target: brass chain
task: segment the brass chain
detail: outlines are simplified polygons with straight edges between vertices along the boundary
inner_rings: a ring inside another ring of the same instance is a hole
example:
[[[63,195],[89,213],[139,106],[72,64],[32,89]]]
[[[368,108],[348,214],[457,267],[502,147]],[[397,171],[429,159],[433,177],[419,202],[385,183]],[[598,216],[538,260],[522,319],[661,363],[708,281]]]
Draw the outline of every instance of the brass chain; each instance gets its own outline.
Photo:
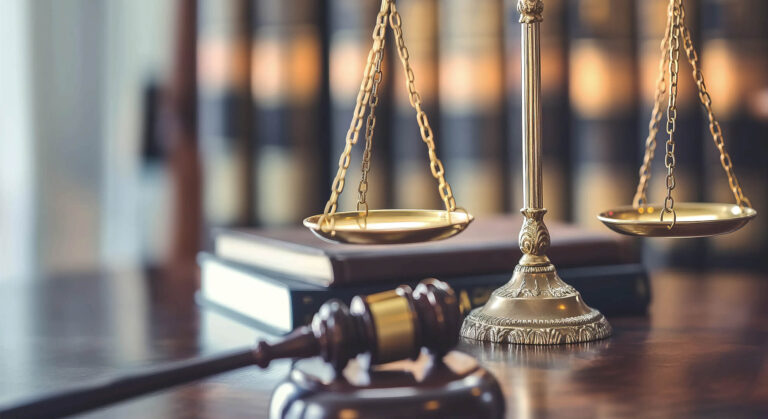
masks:
[[[641,167],[639,171],[639,180],[635,195],[633,199],[633,207],[637,208],[641,207],[647,203],[647,190],[651,175],[651,163],[654,157],[655,151],[657,144],[656,138],[659,124],[663,115],[662,109],[665,93],[666,95],[666,76],[665,69],[668,65],[669,57],[668,49],[669,45],[670,28],[672,24],[672,15],[668,14],[666,26],[660,45],[660,58],[658,68],[658,77],[656,83],[656,89],[654,99],[654,104],[650,120],[648,126],[648,135],[645,142],[645,150]]]
[[[456,204],[450,185],[445,179],[445,173],[443,164],[436,154],[433,132],[427,118],[426,114],[421,108],[422,100],[415,86],[415,78],[414,73],[409,63],[409,52],[404,41],[401,23],[401,17],[397,10],[394,0],[384,0],[390,2],[390,7],[389,22],[395,36],[397,50],[401,61],[405,76],[406,84],[409,95],[409,101],[411,105],[417,112],[416,118],[419,126],[421,137],[427,148],[431,172],[433,176],[438,182],[438,191],[447,211],[451,212],[457,209]]]
[[[664,202],[664,207],[660,214],[660,221],[663,222],[665,214],[672,214],[672,220],[667,228],[672,229],[676,221],[676,213],[674,209],[674,199],[672,196],[672,192],[675,187],[675,179],[674,175],[675,161],[675,150],[674,133],[676,128],[678,79],[680,45],[681,21],[681,10],[679,6],[679,0],[671,0],[671,5],[669,10],[673,22],[669,31],[669,61],[668,65],[669,85],[669,97],[667,109],[667,121],[666,130],[668,137],[666,144],[666,153],[664,161],[667,170],[666,183],[667,193]]]
[[[727,175],[730,188],[738,205],[742,207],[751,207],[751,203],[744,193],[735,174],[730,156],[726,150],[721,127],[714,114],[712,107],[712,100],[706,86],[700,66],[698,55],[694,47],[690,31],[685,22],[685,9],[682,0],[670,0],[665,34],[661,42],[662,57],[659,64],[659,76],[657,80],[654,106],[649,124],[649,129],[642,166],[639,172],[640,178],[633,201],[633,207],[638,208],[647,203],[646,193],[651,175],[650,168],[656,146],[656,136],[662,115],[661,106],[666,87],[665,73],[664,69],[666,65],[670,77],[669,90],[669,99],[667,107],[667,130],[668,138],[666,145],[665,166],[667,170],[666,184],[667,192],[660,218],[663,222],[664,215],[671,213],[673,218],[668,228],[672,229],[676,220],[674,205],[674,199],[671,194],[675,186],[674,170],[675,166],[675,144],[673,134],[676,127],[676,105],[680,42],[681,38],[688,61],[692,68],[692,75],[697,86],[699,98],[707,113],[709,129],[720,155],[720,162]]]
[[[358,190],[357,210],[364,212],[363,221],[368,216],[367,194],[373,134],[376,121],[374,112],[378,102],[378,86],[382,78],[381,64],[384,52],[385,36],[388,22],[394,33],[398,52],[405,74],[410,104],[416,111],[416,117],[422,140],[427,146],[431,172],[438,183],[438,191],[448,213],[457,210],[466,211],[462,208],[457,208],[451,187],[445,179],[445,172],[443,164],[436,154],[433,131],[421,106],[422,100],[415,86],[415,77],[409,62],[409,51],[405,45],[401,23],[401,17],[396,8],[394,0],[383,0],[372,36],[374,42],[368,56],[349,129],[347,133],[345,146],[338,163],[338,169],[331,188],[331,193],[318,224],[323,231],[334,231],[335,219],[331,216],[336,213],[338,206],[338,199],[344,188],[346,173],[350,164],[352,147],[357,143],[366,109],[369,108],[365,132],[366,146],[363,154],[362,175]]]
[[[381,42],[379,42],[374,58],[374,63],[371,75],[371,91],[369,95],[368,106],[368,116],[366,120],[365,143],[365,148],[363,154],[361,172],[361,179],[358,188],[358,193],[357,212],[362,210],[364,214],[362,218],[364,224],[367,222],[367,218],[369,211],[369,207],[367,202],[368,180],[368,176],[370,168],[371,154],[374,131],[376,122],[375,110],[379,101],[378,92],[378,88],[383,76],[381,68],[384,53],[385,39],[382,32]]]
[[[683,24],[681,29],[685,51],[689,62],[692,68],[692,74],[697,86],[699,98],[707,113],[709,125],[709,129],[715,144],[720,154],[720,162],[727,175],[730,188],[735,198],[737,204],[741,207],[751,207],[751,202],[744,195],[742,189],[734,172],[732,162],[730,156],[725,149],[724,139],[720,125],[716,119],[712,107],[712,101],[707,89],[700,67],[697,53],[693,45],[690,31],[687,26]],[[685,10],[681,0],[677,0],[679,4],[680,14],[680,19],[684,22]]]
[[[363,119],[374,83],[375,59],[377,52],[382,49],[386,32],[389,9],[389,2],[384,0],[376,18],[376,24],[372,33],[373,45],[368,56],[356,102],[352,120],[346,136],[345,146],[339,159],[337,172],[331,187],[331,195],[326,203],[323,214],[319,220],[318,224],[323,231],[334,231],[335,219],[331,216],[336,212],[338,205],[338,199],[344,189],[346,173],[352,160],[350,156],[352,148],[358,141],[360,129],[362,128]]]

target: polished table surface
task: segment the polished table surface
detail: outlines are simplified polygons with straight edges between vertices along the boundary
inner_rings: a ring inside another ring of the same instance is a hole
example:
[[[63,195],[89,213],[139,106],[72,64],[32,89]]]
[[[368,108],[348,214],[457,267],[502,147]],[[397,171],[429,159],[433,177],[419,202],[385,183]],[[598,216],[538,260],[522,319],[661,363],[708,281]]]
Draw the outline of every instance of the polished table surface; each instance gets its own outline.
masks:
[[[478,358],[499,380],[506,399],[508,418],[548,417],[565,418],[657,417],[662,418],[701,417],[723,418],[768,417],[768,279],[765,275],[730,272],[661,272],[652,275],[653,302],[648,317],[610,318],[615,334],[610,339],[589,344],[542,347],[462,343],[460,349]],[[104,273],[37,280],[0,282],[0,405],[77,383],[108,378],[166,362],[250,344],[262,334],[218,314],[201,309],[193,303],[196,282],[193,278],[171,279],[158,274],[134,273]],[[267,370],[250,367],[93,411],[83,417],[208,417],[212,418],[265,417],[272,389],[288,373],[291,361],[277,361]]]

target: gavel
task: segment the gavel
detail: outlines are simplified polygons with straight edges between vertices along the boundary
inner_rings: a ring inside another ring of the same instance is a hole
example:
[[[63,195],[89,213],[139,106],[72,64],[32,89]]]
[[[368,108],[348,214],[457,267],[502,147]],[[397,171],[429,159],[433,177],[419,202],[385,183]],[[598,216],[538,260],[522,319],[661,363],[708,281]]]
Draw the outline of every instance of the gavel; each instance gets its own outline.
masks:
[[[246,366],[255,365],[266,368],[272,360],[286,358],[305,358],[319,356],[339,373],[352,358],[358,358],[367,367],[408,358],[416,359],[424,347],[435,357],[441,357],[458,344],[461,317],[458,300],[452,289],[445,283],[435,279],[422,280],[414,289],[404,285],[390,291],[353,298],[349,307],[339,300],[331,300],[322,305],[310,324],[299,328],[275,343],[260,342],[254,347],[236,351],[228,354],[185,361],[104,382],[87,385],[27,401],[10,407],[0,407],[0,417],[55,417],[75,414],[144,394]]]

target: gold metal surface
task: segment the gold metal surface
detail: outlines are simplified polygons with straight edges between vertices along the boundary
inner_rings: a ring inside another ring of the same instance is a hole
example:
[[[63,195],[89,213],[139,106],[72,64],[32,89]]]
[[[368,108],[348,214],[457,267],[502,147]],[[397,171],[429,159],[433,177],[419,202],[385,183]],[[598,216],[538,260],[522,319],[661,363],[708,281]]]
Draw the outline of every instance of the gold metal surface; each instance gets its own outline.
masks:
[[[450,212],[439,210],[370,210],[367,215],[361,211],[342,212],[333,214],[334,230],[329,232],[321,227],[321,215],[315,215],[304,219],[304,225],[319,237],[336,242],[356,244],[395,244],[410,243],[445,239],[461,232],[475,219],[465,211],[461,210]]]
[[[370,295],[365,298],[369,308],[376,332],[378,360],[382,363],[410,357],[414,351],[415,341],[415,328],[413,314],[407,298],[399,294],[397,290],[393,290]]]
[[[339,160],[337,172],[332,184],[330,196],[321,215],[308,218],[314,220],[308,223],[306,219],[304,223],[320,236],[329,240],[360,244],[395,243],[401,242],[394,233],[386,235],[377,233],[379,227],[394,228],[392,223],[386,222],[381,225],[381,213],[377,221],[369,220],[369,206],[367,202],[368,178],[370,167],[373,135],[376,121],[375,110],[378,103],[378,86],[382,78],[381,64],[384,52],[387,26],[392,28],[397,50],[404,73],[411,106],[415,111],[421,137],[426,146],[430,169],[438,184],[438,191],[444,204],[446,213],[452,213],[458,210],[466,214],[466,219],[472,218],[462,209],[457,207],[451,187],[445,178],[445,170],[443,164],[436,154],[433,130],[422,107],[422,99],[415,86],[415,75],[409,63],[410,54],[405,44],[402,30],[401,17],[393,0],[382,0],[381,6],[372,35],[373,45],[368,56],[346,140],[345,146]],[[360,227],[353,235],[349,235],[349,226],[345,226],[345,233],[337,234],[336,221],[350,219],[349,214],[337,217],[338,199],[344,189],[346,174],[350,164],[352,147],[357,143],[367,108],[369,113],[366,122],[365,136],[366,142],[363,156],[361,180],[358,189],[358,202],[354,218]],[[423,226],[427,231],[414,235],[416,225],[424,223],[420,214],[415,219],[399,221],[405,226],[401,232],[404,237],[422,237],[420,240],[433,240],[447,237],[463,230],[454,228],[446,230],[441,234],[435,234],[435,223],[427,223]],[[372,224],[375,228],[366,228],[366,224]],[[407,214],[398,214],[397,217],[410,216]],[[446,236],[445,231],[451,232]]]
[[[733,204],[709,203],[679,203],[676,207],[677,219],[674,228],[669,230],[667,222],[660,222],[658,218],[661,206],[651,204],[637,208],[626,206],[606,211],[598,215],[598,219],[611,229],[619,233],[636,236],[681,238],[692,237],[702,237],[728,233],[739,229],[757,215],[754,209]]]
[[[521,212],[525,218],[519,236],[519,246],[523,254],[510,281],[495,291],[487,303],[469,314],[462,325],[461,334],[466,338],[483,341],[528,344],[552,344],[585,342],[605,338],[611,334],[611,328],[602,314],[586,305],[578,292],[559,278],[554,267],[545,254],[550,244],[549,232],[543,220],[546,210],[543,206],[541,147],[541,135],[540,24],[544,7],[541,0],[519,0],[517,6],[521,14],[522,32],[522,78],[523,128],[522,137],[523,159],[523,198],[524,207]]]
[[[660,45],[661,55],[655,98],[643,160],[639,173],[639,181],[632,203],[632,208],[622,207],[603,212],[597,217],[614,231],[628,235],[662,237],[701,237],[732,232],[744,226],[756,213],[743,191],[735,174],[731,158],[726,150],[722,130],[712,108],[712,99],[707,89],[689,29],[685,23],[685,9],[682,0],[670,0],[665,33]],[[674,134],[676,127],[676,102],[680,47],[681,43],[692,69],[692,75],[696,84],[699,98],[707,114],[710,132],[720,155],[720,162],[728,178],[729,186],[734,196],[736,205],[722,204],[681,203],[676,206],[672,194],[676,184],[673,172],[675,165],[675,149]],[[669,84],[669,98],[667,106],[667,122],[666,131],[668,135],[664,160],[667,170],[665,199],[662,205],[651,205],[647,203],[647,189],[651,175],[650,167],[656,148],[656,136],[662,115],[661,108]],[[665,77],[665,66],[668,70],[669,82]]]

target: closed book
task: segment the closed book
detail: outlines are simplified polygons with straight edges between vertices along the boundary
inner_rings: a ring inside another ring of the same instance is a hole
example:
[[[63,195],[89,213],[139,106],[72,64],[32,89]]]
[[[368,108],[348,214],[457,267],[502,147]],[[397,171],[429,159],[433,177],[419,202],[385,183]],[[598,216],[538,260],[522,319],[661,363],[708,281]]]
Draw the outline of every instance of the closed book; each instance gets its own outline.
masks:
[[[410,103],[406,77],[396,52],[393,51],[393,82],[392,86],[393,100],[393,121],[391,141],[392,151],[392,174],[393,200],[395,208],[441,208],[443,205],[437,188],[438,184],[430,170],[426,144],[422,140],[416,117],[416,112]],[[438,0],[403,0],[396,3],[402,20],[402,29],[409,53],[409,63],[413,70],[415,86],[421,97],[421,107],[426,114],[435,139],[442,138],[439,130],[438,85]]]
[[[384,291],[403,284],[415,286],[418,280],[398,280],[333,288],[324,287],[295,280],[202,253],[198,258],[201,269],[201,289],[198,300],[204,305],[212,307],[241,321],[273,332],[284,333],[308,323],[322,304],[330,299],[336,298],[348,304],[354,295],[364,295]],[[650,299],[648,277],[640,264],[622,264],[563,269],[559,271],[561,278],[578,289],[590,305],[607,315],[639,315],[645,313]],[[485,303],[493,291],[510,279],[511,273],[495,273],[491,274],[454,277],[439,277],[452,287],[459,297],[462,311],[466,312]]]
[[[292,277],[298,280],[326,286],[403,279],[419,279],[431,276],[441,277],[504,272],[512,272],[521,255],[518,240],[522,216],[492,216],[475,220],[463,233],[447,240],[432,242],[396,245],[353,245],[333,243],[321,240],[304,228],[266,229],[220,229],[214,233],[215,254],[219,257]],[[561,223],[553,222],[548,224],[551,237],[551,246],[547,253],[557,267],[572,267],[626,263],[638,261],[630,242],[620,236],[608,232],[588,230]]]
[[[197,34],[198,74],[198,109],[199,139],[202,162],[203,200],[204,218],[207,225],[216,226],[242,225],[249,221],[251,198],[252,155],[250,147],[253,112],[253,99],[250,91],[251,79],[251,1],[239,0],[223,2],[215,0],[201,0]]]
[[[501,0],[446,0],[440,2],[438,9],[439,93],[438,105],[440,110],[439,135],[436,139],[437,153],[444,163],[446,178],[452,187],[458,206],[465,206],[476,215],[494,214],[503,210],[505,205],[504,144],[505,134],[504,117],[503,16],[503,6]]]
[[[321,156],[330,160],[330,177],[323,187],[328,189],[337,173],[339,159],[346,144],[367,59],[373,44],[372,35],[381,3],[377,0],[328,0],[329,71],[330,105],[329,113],[330,137],[329,152]],[[391,126],[391,97],[393,90],[404,88],[392,84],[392,64],[396,59],[396,53],[390,48],[392,41],[388,35],[382,63],[382,79],[377,88],[378,104],[374,112],[375,122],[366,200],[371,208],[380,208],[388,206],[391,171],[389,167],[389,130]],[[366,143],[367,116],[371,106],[367,106],[356,144],[352,148],[350,164],[346,173],[345,188],[338,201],[339,211],[354,209],[358,200],[358,189],[361,178],[363,153]],[[317,210],[324,208],[320,205]]]
[[[322,206],[322,195],[317,179],[322,170],[323,150],[321,146],[325,126],[317,107],[324,103],[323,40],[322,2],[311,0],[262,0],[255,3],[251,61],[251,89],[255,106],[255,134],[253,167],[255,183],[254,209],[256,221],[262,225],[286,225],[300,221],[307,214]]]
[[[637,125],[637,73],[634,52],[635,15],[634,2],[630,0],[577,0],[568,2],[569,32],[569,96],[572,114],[571,126],[572,142],[573,183],[572,188],[574,221],[585,226],[600,226],[595,215],[606,209],[629,203],[634,192],[637,179],[639,145],[636,137]]]
[[[713,110],[723,132],[725,148],[730,155],[734,171],[745,195],[758,212],[758,216],[742,229],[734,233],[710,238],[707,242],[707,267],[732,267],[762,269],[768,268],[768,260],[765,256],[768,245],[768,218],[761,214],[768,206],[768,188],[766,188],[768,143],[765,139],[768,131],[768,109],[766,95],[768,85],[768,2],[757,0],[702,0],[700,4],[701,12],[701,41],[699,49],[704,80],[711,97]],[[720,161],[718,152],[706,126],[701,144],[704,172],[701,182],[705,183],[705,201],[734,203],[735,199]],[[675,151],[679,155],[685,151]]]

